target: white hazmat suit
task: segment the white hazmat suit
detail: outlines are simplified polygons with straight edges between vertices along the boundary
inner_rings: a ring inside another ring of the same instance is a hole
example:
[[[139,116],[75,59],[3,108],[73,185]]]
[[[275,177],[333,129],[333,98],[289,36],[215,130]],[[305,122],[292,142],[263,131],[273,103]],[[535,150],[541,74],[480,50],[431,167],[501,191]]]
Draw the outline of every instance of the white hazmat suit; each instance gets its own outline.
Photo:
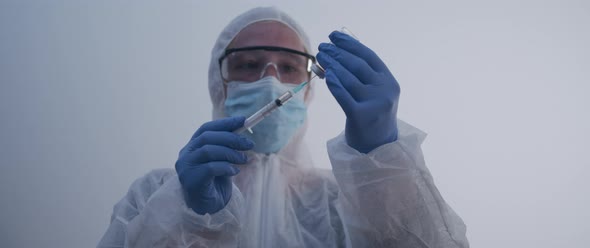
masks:
[[[361,153],[347,145],[343,133],[327,143],[332,170],[320,170],[313,166],[303,141],[306,125],[300,128],[288,145],[276,154],[265,155],[248,151],[248,165],[237,165],[241,171],[233,180],[232,198],[224,209],[214,214],[198,215],[186,205],[178,177],[173,169],[155,170],[136,180],[131,186],[126,196],[115,205],[110,225],[97,247],[446,247],[468,247],[465,225],[441,197],[425,164],[420,146],[425,136],[423,132],[399,120],[399,132],[397,141],[380,146],[367,154]],[[248,25],[258,21],[271,20],[288,25],[299,35],[305,45],[307,52],[311,51],[308,39],[300,27],[284,13],[272,7],[253,9],[237,17],[221,33],[213,49],[209,73],[209,88],[212,101],[214,119],[225,117],[224,110],[225,93],[218,63],[218,59],[239,31]]]

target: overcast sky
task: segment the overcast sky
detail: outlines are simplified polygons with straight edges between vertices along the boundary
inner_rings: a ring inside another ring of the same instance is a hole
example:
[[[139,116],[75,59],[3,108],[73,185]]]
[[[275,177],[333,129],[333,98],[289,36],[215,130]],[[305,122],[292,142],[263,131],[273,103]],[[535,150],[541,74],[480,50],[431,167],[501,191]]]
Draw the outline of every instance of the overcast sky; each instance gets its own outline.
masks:
[[[423,145],[426,161],[443,196],[465,222],[471,247],[586,247],[590,241],[590,160],[588,153],[590,134],[589,98],[590,80],[590,2],[585,1],[368,1],[64,1],[0,1],[0,199],[1,247],[94,247],[107,227],[113,206],[126,192],[133,180],[155,168],[173,168],[178,152],[198,127],[211,118],[211,106],[207,89],[207,71],[212,46],[221,29],[234,17],[252,7],[274,5],[291,14],[307,31],[315,48],[331,31],[346,26],[386,62],[402,87],[399,117],[430,134]],[[343,130],[344,115],[322,81],[317,81],[315,99],[310,107],[308,140],[316,165],[329,168],[325,142]]]

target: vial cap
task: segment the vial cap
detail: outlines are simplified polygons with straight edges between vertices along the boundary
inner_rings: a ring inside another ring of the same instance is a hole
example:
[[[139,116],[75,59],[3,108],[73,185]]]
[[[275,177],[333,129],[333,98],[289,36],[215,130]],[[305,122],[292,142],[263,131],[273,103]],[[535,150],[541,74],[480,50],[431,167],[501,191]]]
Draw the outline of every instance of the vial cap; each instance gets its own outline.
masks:
[[[314,64],[311,65],[311,69],[319,78],[324,79],[325,77],[325,70],[319,65],[314,63]]]
[[[358,37],[353,34],[348,28],[344,27],[343,27],[338,31],[340,32],[348,35],[356,40],[359,40]]]

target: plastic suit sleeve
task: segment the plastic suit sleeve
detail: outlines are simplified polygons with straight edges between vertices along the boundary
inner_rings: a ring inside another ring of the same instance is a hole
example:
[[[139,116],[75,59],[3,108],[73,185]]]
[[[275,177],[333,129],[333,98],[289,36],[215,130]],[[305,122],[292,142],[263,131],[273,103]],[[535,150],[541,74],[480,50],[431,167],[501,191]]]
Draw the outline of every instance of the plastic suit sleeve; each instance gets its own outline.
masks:
[[[398,121],[399,133],[397,141],[385,144],[366,154],[361,153],[347,145],[343,134],[328,142],[328,150],[335,177],[344,197],[341,201],[344,221],[353,247],[402,247],[406,248],[438,247],[445,248],[458,247],[465,248],[469,246],[465,235],[466,228],[463,222],[443,199],[435,186],[430,173],[426,167],[420,146],[426,135],[419,130],[401,121]]]
[[[135,181],[130,188],[126,196],[115,205],[110,224],[106,232],[97,247],[127,247],[131,248],[138,247],[236,247],[238,242],[240,226],[238,221],[242,212],[238,206],[243,205],[243,198],[237,188],[233,186],[233,196],[227,206],[222,210],[214,214],[199,215],[186,206],[180,184],[174,170],[163,169],[153,171]]]

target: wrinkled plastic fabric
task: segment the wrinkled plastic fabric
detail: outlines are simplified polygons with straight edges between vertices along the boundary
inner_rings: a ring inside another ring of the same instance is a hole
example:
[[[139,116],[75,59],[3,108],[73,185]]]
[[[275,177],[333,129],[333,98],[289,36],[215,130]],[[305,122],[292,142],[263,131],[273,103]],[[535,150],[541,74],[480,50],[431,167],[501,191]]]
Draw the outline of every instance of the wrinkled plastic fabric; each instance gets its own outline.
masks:
[[[110,225],[97,247],[351,247],[445,247],[468,247],[465,225],[441,197],[424,163],[420,146],[426,135],[410,125],[398,121],[399,134],[397,141],[383,145],[366,154],[360,153],[346,144],[343,134],[327,142],[332,170],[315,169],[303,140],[306,128],[306,123],[297,132],[286,147],[277,154],[266,155],[248,152],[248,165],[237,165],[242,171],[233,178],[232,198],[224,209],[214,214],[198,215],[186,206],[178,177],[173,169],[155,170],[136,180],[131,186],[127,194],[115,205]],[[285,23],[298,32],[309,50],[309,43],[300,29],[288,16],[274,8],[258,8],[247,12],[234,20],[222,33],[215,46],[209,74],[209,87],[213,104],[213,119],[224,117],[223,109],[225,98],[216,57],[242,28],[258,20],[275,20]]]
[[[241,172],[234,179],[233,196],[226,208],[212,215],[198,215],[186,206],[178,179],[173,170],[156,170],[137,180],[131,187],[128,193],[115,207],[110,226],[98,247],[469,247],[465,235],[465,225],[440,196],[424,163],[420,148],[424,133],[400,121],[400,135],[397,141],[382,146],[367,154],[361,154],[346,144],[342,135],[330,141],[328,145],[333,171],[301,167],[279,157],[251,154],[251,164],[240,166]]]
[[[430,173],[426,166],[420,146],[427,134],[398,119],[399,134],[398,141],[383,145],[365,155],[360,153],[347,145],[342,135],[330,141],[328,145],[333,172],[343,195],[343,218],[348,228],[347,234],[355,247],[469,247],[466,237],[466,227],[461,219],[444,200],[437,189]]]

